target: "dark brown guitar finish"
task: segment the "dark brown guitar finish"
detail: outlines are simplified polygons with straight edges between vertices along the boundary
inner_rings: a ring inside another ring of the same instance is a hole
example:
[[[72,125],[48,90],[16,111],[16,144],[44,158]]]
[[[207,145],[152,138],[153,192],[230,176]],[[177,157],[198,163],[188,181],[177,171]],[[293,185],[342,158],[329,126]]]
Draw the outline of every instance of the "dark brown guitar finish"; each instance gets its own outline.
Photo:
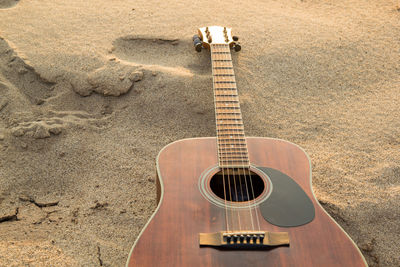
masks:
[[[303,226],[284,228],[278,227],[270,224],[261,217],[260,221],[262,230],[281,232],[289,232],[290,240],[290,246],[275,247],[267,250],[221,250],[209,247],[199,247],[198,233],[216,232],[225,230],[225,215],[224,210],[208,202],[201,194],[198,187],[198,182],[202,172],[211,166],[218,164],[216,138],[199,138],[178,141],[167,146],[161,151],[157,161],[159,182],[163,185],[163,195],[160,200],[158,209],[135,243],[128,260],[128,266],[157,266],[161,267],[170,266],[299,266],[366,266],[365,260],[358,249],[348,236],[322,208],[313,195],[311,185],[311,172],[309,160],[304,151],[294,144],[281,140],[265,138],[247,138],[250,162],[256,166],[269,167],[277,169],[293,178],[302,188],[313,202],[315,209],[315,217],[313,221]]]

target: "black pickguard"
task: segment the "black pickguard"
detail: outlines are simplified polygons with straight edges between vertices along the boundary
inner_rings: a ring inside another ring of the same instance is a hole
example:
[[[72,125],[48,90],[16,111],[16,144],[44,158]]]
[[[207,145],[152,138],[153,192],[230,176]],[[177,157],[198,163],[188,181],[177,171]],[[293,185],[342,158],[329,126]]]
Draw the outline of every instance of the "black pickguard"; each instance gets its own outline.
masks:
[[[315,216],[315,210],[312,202],[300,186],[291,178],[285,174],[275,169],[263,167],[256,167],[266,174],[270,179],[272,183],[272,192],[268,199],[261,203],[260,206],[261,213],[265,220],[274,225],[281,227],[293,227],[306,224],[312,221]]]

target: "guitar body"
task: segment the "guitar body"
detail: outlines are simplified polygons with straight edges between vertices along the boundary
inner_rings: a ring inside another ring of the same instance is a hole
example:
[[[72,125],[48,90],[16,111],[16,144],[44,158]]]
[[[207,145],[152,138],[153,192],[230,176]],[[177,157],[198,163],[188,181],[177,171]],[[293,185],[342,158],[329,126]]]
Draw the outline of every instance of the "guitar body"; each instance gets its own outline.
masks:
[[[260,228],[265,231],[278,232],[288,232],[290,239],[290,245],[273,247],[255,250],[251,249],[222,249],[211,247],[203,247],[199,245],[199,233],[217,232],[226,229],[226,210],[206,200],[199,187],[199,182],[205,170],[218,165],[217,148],[216,138],[197,138],[181,140],[167,145],[160,153],[157,160],[158,180],[158,195],[159,203],[156,211],[134,244],[126,265],[143,267],[150,266],[255,266],[366,266],[366,262],[355,244],[332,218],[321,207],[313,194],[311,184],[311,167],[308,157],[301,148],[289,142],[277,139],[265,138],[246,138],[248,146],[249,157],[254,168],[261,167],[268,167],[279,171],[285,174],[296,182],[312,202],[315,210],[315,217],[309,222],[299,226],[291,227],[280,227],[267,222],[258,210]],[[268,202],[268,198],[263,201]]]

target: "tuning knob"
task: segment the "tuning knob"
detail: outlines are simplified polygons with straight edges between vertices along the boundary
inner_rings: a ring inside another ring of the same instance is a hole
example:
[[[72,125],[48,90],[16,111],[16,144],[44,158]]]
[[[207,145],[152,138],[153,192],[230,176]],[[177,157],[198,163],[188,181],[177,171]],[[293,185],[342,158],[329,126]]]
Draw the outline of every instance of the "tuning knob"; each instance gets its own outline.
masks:
[[[234,45],[234,49],[237,53],[238,52],[241,50],[241,46],[239,42],[235,42]]]
[[[201,52],[202,48],[202,42],[199,36],[198,35],[194,35],[193,38],[193,44],[195,48],[195,49],[197,52]]]
[[[238,41],[239,39],[239,37],[237,36],[232,36],[232,38],[234,41]]]

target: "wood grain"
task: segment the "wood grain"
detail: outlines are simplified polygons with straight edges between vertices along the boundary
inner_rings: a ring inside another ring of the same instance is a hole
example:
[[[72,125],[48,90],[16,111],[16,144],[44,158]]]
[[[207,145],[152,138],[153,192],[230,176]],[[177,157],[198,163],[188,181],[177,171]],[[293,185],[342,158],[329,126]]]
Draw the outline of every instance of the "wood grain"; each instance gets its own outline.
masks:
[[[247,250],[222,250],[206,247],[199,247],[198,233],[225,231],[225,211],[204,199],[198,188],[198,180],[204,170],[218,163],[216,138],[183,139],[164,148],[158,158],[158,176],[163,185],[164,192],[159,204],[159,209],[135,243],[128,260],[128,266],[227,266],[231,267],[238,266],[366,266],[365,261],[358,249],[347,235],[327,214],[318,203],[313,194],[310,182],[310,164],[307,156],[298,146],[282,140],[263,138],[247,138],[250,160],[253,165],[275,168],[287,174],[297,182],[311,199],[316,209],[315,219],[310,223],[299,227],[283,228],[272,225],[262,219],[261,224],[262,230],[279,232],[283,231],[289,233],[291,243],[289,247],[278,247],[266,250],[257,251]]]

